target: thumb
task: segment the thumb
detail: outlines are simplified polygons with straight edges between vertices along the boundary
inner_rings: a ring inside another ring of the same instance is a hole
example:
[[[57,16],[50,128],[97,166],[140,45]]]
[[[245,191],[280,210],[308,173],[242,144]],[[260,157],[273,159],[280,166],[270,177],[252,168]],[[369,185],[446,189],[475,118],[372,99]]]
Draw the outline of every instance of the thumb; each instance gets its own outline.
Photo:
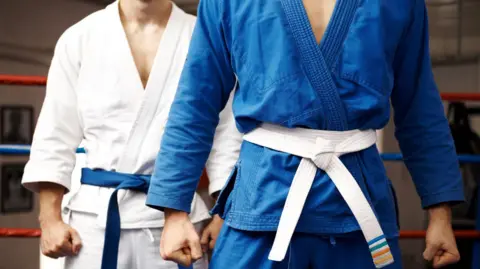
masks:
[[[75,229],[71,228],[69,232],[70,232],[71,238],[72,247],[72,251],[74,254],[78,254],[82,246],[82,242],[80,237],[78,233]]]
[[[192,260],[198,260],[202,258],[203,254],[202,250],[198,236],[194,239],[190,239],[188,243],[189,248],[190,248]]]
[[[432,260],[437,252],[438,251],[438,247],[434,244],[430,244],[428,242],[425,250],[423,254],[424,259],[428,261],[432,261]]]

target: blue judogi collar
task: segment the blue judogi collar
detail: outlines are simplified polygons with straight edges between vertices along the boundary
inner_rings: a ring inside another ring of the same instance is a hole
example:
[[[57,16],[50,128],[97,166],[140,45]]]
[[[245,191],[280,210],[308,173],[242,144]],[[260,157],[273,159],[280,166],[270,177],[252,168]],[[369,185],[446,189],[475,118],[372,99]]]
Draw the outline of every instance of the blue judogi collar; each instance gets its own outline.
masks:
[[[110,198],[108,206],[106,227],[101,269],[116,269],[117,267],[119,243],[121,228],[121,224],[117,196],[118,190],[123,189],[136,190],[147,194],[150,183],[150,175],[135,175],[102,170],[94,170],[87,168],[82,169],[81,183],[83,184],[101,187],[114,188],[115,189]],[[183,269],[185,268],[179,265],[179,269]]]

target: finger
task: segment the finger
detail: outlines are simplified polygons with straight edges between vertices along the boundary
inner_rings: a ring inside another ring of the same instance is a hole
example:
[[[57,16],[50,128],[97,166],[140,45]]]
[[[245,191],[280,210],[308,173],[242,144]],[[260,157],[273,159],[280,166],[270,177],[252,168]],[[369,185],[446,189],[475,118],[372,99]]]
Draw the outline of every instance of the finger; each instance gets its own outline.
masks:
[[[55,259],[59,258],[58,254],[51,250],[44,248],[42,248],[42,254],[50,258]]]
[[[446,252],[441,256],[437,256],[434,260],[434,262],[433,264],[434,268],[440,268],[448,265],[453,264],[459,261],[459,256]]]
[[[201,259],[203,255],[202,249],[200,243],[200,241],[197,236],[197,239],[190,240],[188,244],[189,247],[191,252],[191,259],[195,261]]]
[[[71,238],[72,251],[74,255],[77,255],[80,250],[82,246],[82,242],[80,237],[77,231],[73,229],[70,230]]]
[[[210,241],[209,246],[210,250],[213,250],[216,242],[216,241],[217,240],[212,238]]]
[[[44,255],[45,255],[51,258],[55,259],[67,256],[69,254],[65,252],[64,252],[62,248],[62,245],[58,244],[58,245],[49,244],[46,248],[44,252],[43,251]]]
[[[189,267],[192,263],[192,259],[190,255],[186,254],[184,250],[182,249],[183,250],[178,250],[168,255],[167,260],[169,260],[177,263],[185,267]]]
[[[202,247],[202,251],[205,252],[207,252],[209,243],[211,237],[211,233],[207,226],[207,228],[202,232],[202,235],[200,241]]]
[[[166,253],[163,246],[163,244],[161,241],[160,246],[160,254],[162,258],[162,259],[166,260],[167,258]]]
[[[427,244],[426,248],[423,254],[424,259],[428,261],[432,261],[435,255],[438,250],[438,248],[431,244]]]
[[[63,241],[61,245],[56,248],[59,253],[61,253],[62,256],[72,256],[74,255],[72,243],[69,241]]]

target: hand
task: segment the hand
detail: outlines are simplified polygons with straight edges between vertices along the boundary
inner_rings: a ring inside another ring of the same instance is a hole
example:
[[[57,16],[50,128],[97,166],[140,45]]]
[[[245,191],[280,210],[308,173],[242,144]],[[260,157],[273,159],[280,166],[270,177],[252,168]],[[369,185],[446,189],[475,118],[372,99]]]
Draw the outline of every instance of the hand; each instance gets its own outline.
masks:
[[[41,249],[43,254],[51,258],[58,259],[56,258],[67,256],[74,256],[78,254],[82,246],[81,240],[76,230],[66,224],[61,220],[52,220],[41,222]]]
[[[424,258],[428,261],[433,261],[433,268],[441,268],[448,265],[456,263],[460,260],[460,256],[452,228],[451,223],[451,209],[446,205],[441,205],[429,210],[430,220],[426,237],[426,248],[423,254]]]
[[[166,219],[160,243],[160,254],[163,259],[173,261],[183,266],[188,267],[194,262],[202,258],[202,253],[199,236],[189,218],[187,213],[173,210],[167,210],[165,212]]]
[[[219,234],[223,224],[223,220],[217,215],[215,215],[211,221],[203,231],[202,233],[201,240],[202,248],[203,252],[207,252],[210,248],[212,251],[214,247]]]

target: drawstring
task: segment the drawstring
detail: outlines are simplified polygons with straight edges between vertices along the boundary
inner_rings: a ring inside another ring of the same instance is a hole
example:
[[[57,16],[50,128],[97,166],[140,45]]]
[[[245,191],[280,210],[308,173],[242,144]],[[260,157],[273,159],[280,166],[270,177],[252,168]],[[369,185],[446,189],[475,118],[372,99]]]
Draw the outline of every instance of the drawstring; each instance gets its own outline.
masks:
[[[151,242],[154,242],[154,238],[152,233],[150,229],[146,228],[143,229],[143,230],[147,235],[150,239]]]

